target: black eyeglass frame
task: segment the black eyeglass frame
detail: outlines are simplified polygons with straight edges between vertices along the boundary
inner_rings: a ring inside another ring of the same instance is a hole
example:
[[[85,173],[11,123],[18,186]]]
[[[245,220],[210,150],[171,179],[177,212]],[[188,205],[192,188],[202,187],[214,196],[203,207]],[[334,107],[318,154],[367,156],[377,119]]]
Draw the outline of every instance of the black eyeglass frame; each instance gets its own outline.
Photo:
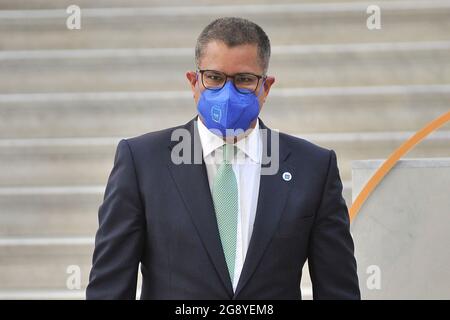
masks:
[[[237,73],[234,75],[228,75],[225,73],[220,71],[209,69],[197,69],[197,73],[200,73],[200,75],[203,87],[208,90],[217,91],[221,90],[225,85],[229,77],[230,79],[231,77],[233,85],[237,91],[244,94],[248,94],[255,93],[259,85],[260,80],[263,79],[267,79],[267,75],[259,75],[247,72],[241,73]],[[208,72],[206,71],[215,72],[223,75],[227,78],[224,82],[221,87],[213,88],[208,88],[204,83],[203,76],[204,72]],[[250,75],[254,76],[258,78],[255,89],[251,90],[247,89],[246,91],[242,91],[242,88],[240,89],[236,86],[235,81],[235,77],[237,76],[241,76],[243,75]]]

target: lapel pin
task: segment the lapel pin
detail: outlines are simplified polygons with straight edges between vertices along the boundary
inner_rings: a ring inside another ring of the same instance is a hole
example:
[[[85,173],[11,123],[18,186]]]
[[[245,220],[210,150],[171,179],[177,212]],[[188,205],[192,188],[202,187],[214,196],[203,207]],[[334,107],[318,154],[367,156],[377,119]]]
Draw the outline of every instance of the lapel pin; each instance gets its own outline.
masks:
[[[290,181],[292,178],[292,174],[289,172],[284,172],[282,175],[283,180],[288,181]]]

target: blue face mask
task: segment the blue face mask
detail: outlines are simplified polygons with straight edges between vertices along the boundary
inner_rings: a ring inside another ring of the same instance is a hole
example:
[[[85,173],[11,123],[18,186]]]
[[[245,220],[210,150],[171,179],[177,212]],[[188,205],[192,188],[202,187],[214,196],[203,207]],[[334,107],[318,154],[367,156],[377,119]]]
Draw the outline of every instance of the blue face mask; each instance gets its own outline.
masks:
[[[258,117],[260,111],[258,98],[261,92],[264,82],[262,84],[258,96],[253,92],[246,94],[240,93],[236,89],[231,81],[227,81],[223,88],[219,90],[209,90],[205,89],[202,93],[198,102],[197,108],[199,113],[202,117],[207,128],[215,133],[221,133],[222,137],[236,135],[236,133],[242,132],[250,128],[251,123]]]

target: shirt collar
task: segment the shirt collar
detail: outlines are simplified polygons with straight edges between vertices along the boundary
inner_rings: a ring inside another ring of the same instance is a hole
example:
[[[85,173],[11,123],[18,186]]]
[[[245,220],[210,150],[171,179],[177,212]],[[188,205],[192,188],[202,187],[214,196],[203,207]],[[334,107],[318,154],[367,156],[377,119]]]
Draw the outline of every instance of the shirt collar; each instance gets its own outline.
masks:
[[[239,150],[243,152],[253,161],[257,163],[261,163],[261,143],[259,125],[259,119],[257,119],[255,129],[251,130],[249,134],[244,138],[240,140],[235,144]],[[197,120],[197,125],[203,152],[203,156],[206,157],[212,153],[216,149],[221,147],[224,143],[223,139],[210,131],[203,123],[198,117]]]

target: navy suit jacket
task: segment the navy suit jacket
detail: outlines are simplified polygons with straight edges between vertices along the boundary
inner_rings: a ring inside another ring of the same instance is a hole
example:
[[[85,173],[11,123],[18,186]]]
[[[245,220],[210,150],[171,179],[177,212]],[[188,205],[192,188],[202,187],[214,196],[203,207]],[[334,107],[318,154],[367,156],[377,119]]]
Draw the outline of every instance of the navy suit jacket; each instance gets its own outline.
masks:
[[[197,128],[193,119],[185,125],[142,135],[134,138],[121,140],[117,148],[113,168],[107,184],[103,202],[99,209],[99,228],[96,235],[93,262],[86,294],[87,299],[135,299],[139,264],[141,264],[142,280],[141,299],[301,299],[300,283],[304,262],[308,259],[314,299],[360,299],[353,242],[349,230],[349,216],[342,194],[342,186],[334,151],[322,148],[304,140],[285,134],[279,133],[279,171],[273,175],[261,175],[259,195],[253,231],[237,289],[233,290],[221,244],[205,167],[201,154],[201,147],[195,147],[192,158],[200,152],[200,164],[175,164],[171,159],[171,151],[178,142],[170,140],[174,129],[186,129],[193,138],[191,144],[200,143]],[[293,178],[286,182],[281,175],[289,171]],[[272,133],[261,121],[261,127]],[[264,152],[271,153],[270,144]]]

